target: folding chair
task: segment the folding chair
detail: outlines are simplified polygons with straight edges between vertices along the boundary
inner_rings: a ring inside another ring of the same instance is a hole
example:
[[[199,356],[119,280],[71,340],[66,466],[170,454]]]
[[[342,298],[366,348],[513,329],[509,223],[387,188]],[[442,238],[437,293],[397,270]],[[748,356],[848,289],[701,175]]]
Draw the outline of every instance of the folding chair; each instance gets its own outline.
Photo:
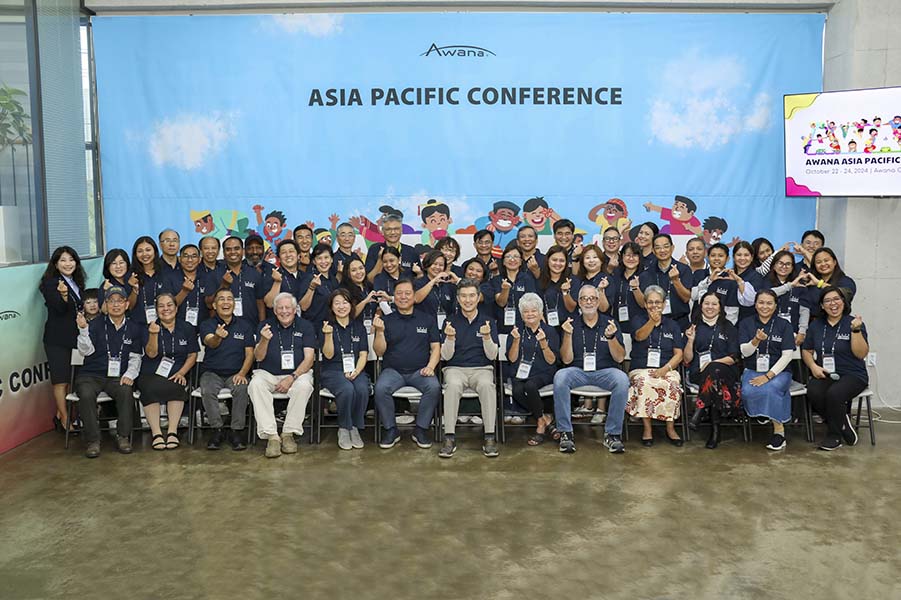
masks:
[[[210,429],[210,426],[204,426],[201,419],[198,425],[196,413],[203,410],[202,397],[202,391],[199,384],[200,374],[200,366],[203,362],[205,351],[205,347],[201,340],[195,368],[195,380],[189,398],[189,445],[193,445],[195,436],[196,429]],[[253,414],[252,402],[248,402],[247,432],[247,444],[252,445],[255,438],[255,426]],[[218,391],[217,399],[220,401],[230,402],[232,399],[232,394],[227,388],[223,388]]]
[[[321,365],[322,355],[320,350],[317,354],[314,381],[314,392],[311,401],[313,405],[311,412],[315,419],[313,427],[315,427],[315,444],[321,444],[321,428],[338,429],[336,414],[334,423],[324,423],[324,419],[333,417],[325,414],[326,401],[335,400],[335,395],[325,387],[321,387]],[[369,350],[367,356],[367,364],[374,365],[377,357],[372,349],[373,335],[367,335]],[[371,379],[369,389],[369,398],[372,402],[374,378]],[[378,431],[377,425],[378,421],[376,415],[372,420],[373,427]],[[376,433],[376,442],[378,433]]]
[[[873,391],[868,387],[863,391],[854,399],[851,401],[857,400],[857,409],[856,414],[855,427],[859,427],[861,417],[862,403],[866,401],[867,411],[867,426],[869,430],[871,445],[876,446],[876,437],[872,410],[871,403],[871,399],[873,395]]]
[[[71,368],[70,383],[70,392],[66,395],[67,412],[70,416],[70,422],[74,410],[74,406],[79,402],[79,398],[74,389],[75,376],[78,368],[84,365],[84,356],[76,349],[73,348],[70,361]],[[97,401],[98,409],[101,404],[114,402],[112,398],[105,392],[98,392]],[[66,426],[64,448],[68,450],[70,433],[68,423]],[[138,420],[129,437],[129,443],[133,443],[134,430],[141,422]],[[133,393],[136,400],[140,397],[140,393],[136,389]],[[101,427],[101,431],[113,431],[108,425],[105,429]],[[135,411],[135,415],[139,414]]]
[[[498,380],[497,387],[500,393],[499,406],[497,421],[497,428],[498,438],[501,443],[506,443],[506,428],[525,428],[534,427],[534,425],[526,422],[519,424],[509,424],[505,422],[506,412],[506,404],[505,400],[508,398],[512,401],[513,396],[512,387],[512,377],[505,377],[504,368],[504,364],[509,364],[506,349],[508,334],[499,334],[499,349],[497,366],[498,370]],[[553,384],[548,384],[539,389],[540,398],[553,397]]]
[[[421,392],[412,386],[403,386],[394,392],[393,399],[405,399],[411,402],[411,408],[414,403],[418,405],[422,397]],[[442,403],[440,397],[432,418],[432,426],[435,441],[441,438],[441,414]],[[379,443],[381,439],[381,423],[377,408],[375,409],[375,442]],[[381,372],[382,358],[378,357],[376,363],[376,375]],[[408,428],[411,426],[405,425],[399,426]]]

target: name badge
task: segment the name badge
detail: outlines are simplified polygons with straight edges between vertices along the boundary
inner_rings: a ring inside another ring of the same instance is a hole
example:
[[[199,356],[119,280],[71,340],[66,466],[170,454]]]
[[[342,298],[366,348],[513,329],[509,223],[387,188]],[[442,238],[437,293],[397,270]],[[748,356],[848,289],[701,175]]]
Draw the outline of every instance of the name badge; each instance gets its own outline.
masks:
[[[196,327],[198,322],[198,315],[199,313],[198,308],[192,308],[190,307],[186,309],[186,315],[185,313],[186,321],[191,325]]]
[[[557,310],[549,310],[547,314],[547,321],[550,326],[555,327],[559,325],[559,315]]]
[[[583,371],[596,371],[596,355],[594,352],[590,352],[585,354],[583,360]]]
[[[647,359],[647,368],[660,368],[661,353],[659,349],[649,349]]]
[[[345,373],[352,373],[355,369],[355,359],[353,353],[342,353],[342,368]]]
[[[665,300],[663,309],[662,313],[665,314],[671,314],[671,304],[670,299],[668,296]]]
[[[166,378],[168,378],[173,367],[175,362],[173,358],[169,357],[163,357],[161,360],[159,365],[156,370],[156,375]]]
[[[366,331],[367,335],[371,334],[372,324],[372,319],[364,319],[363,323]]]
[[[389,315],[393,312],[388,302],[382,299],[378,304],[383,316]]]
[[[532,366],[532,362],[523,360],[519,365],[516,374],[516,378],[523,380],[528,379]]]
[[[628,306],[625,305],[618,308],[618,320],[621,322],[625,322],[629,320],[629,313]]]
[[[234,299],[234,315],[238,317],[243,317],[243,307],[242,296],[236,296]]]
[[[443,329],[445,321],[446,321],[446,314],[440,311],[439,311],[436,316],[437,316],[437,322],[438,328],[439,330]]]
[[[830,373],[836,373],[835,357],[832,355],[824,355],[822,362],[822,368],[826,371]]]
[[[107,377],[120,377],[121,362],[119,358],[114,358],[110,357],[108,361]]]
[[[770,367],[769,356],[768,354],[761,355],[758,350],[758,355],[756,361],[756,371],[763,373],[768,372]]]
[[[151,323],[157,320],[157,312],[155,307],[145,307],[145,311],[146,319],[147,323]]]
[[[294,355],[293,351],[287,350],[289,351],[281,351],[281,368],[284,370],[293,370],[295,367],[294,359]]]
[[[699,354],[699,363],[700,369],[702,372],[711,361],[711,352],[703,352]]]
[[[515,326],[515,309],[512,307],[506,307],[504,310],[504,326]]]

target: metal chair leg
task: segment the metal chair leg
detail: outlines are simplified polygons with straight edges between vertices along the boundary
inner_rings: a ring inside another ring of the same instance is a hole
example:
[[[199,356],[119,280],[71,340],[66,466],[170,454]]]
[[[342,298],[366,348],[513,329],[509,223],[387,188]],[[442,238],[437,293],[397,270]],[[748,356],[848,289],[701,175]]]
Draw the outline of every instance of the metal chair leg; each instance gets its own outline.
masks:
[[[871,397],[866,395],[866,399],[868,414],[868,424],[870,432],[871,445],[876,446],[876,439],[874,423],[872,415],[871,402]]]

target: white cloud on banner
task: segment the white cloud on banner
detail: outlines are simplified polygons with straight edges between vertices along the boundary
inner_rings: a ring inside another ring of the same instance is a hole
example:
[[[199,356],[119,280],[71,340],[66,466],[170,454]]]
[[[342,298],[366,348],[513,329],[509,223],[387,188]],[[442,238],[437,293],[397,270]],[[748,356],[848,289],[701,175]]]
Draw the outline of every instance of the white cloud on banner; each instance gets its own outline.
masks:
[[[316,13],[314,14],[291,14],[275,15],[271,17],[273,23],[279,28],[289,33],[303,33],[315,37],[327,37],[340,33],[343,29],[344,16],[339,14],[328,14]]]
[[[183,170],[193,170],[199,168],[213,155],[221,151],[235,134],[235,124],[237,113],[228,113],[214,112],[208,115],[186,114],[163,120],[155,126],[149,137],[148,149],[154,163],[158,166],[170,165]]]
[[[651,101],[650,120],[652,140],[680,148],[696,148],[707,150],[727,144],[737,135],[761,131],[769,127],[771,122],[770,96],[764,92],[751,95],[745,67],[734,57],[703,56],[695,49],[665,65],[660,78],[662,85],[660,94]]]

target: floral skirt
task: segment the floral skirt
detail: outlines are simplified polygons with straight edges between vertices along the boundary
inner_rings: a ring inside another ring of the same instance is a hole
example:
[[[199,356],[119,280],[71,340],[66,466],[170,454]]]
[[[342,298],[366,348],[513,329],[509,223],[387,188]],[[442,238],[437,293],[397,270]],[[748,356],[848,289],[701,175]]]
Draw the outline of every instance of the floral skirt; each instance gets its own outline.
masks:
[[[692,378],[699,385],[699,392],[695,403],[698,410],[709,407],[725,420],[742,416],[741,403],[741,386],[735,367],[715,362],[711,362],[704,371]]]
[[[664,421],[675,421],[680,415],[682,387],[678,371],[668,371],[664,377],[654,377],[650,375],[652,369],[636,369],[629,372],[630,384],[629,395],[626,410],[631,416],[641,418],[649,418]]]

